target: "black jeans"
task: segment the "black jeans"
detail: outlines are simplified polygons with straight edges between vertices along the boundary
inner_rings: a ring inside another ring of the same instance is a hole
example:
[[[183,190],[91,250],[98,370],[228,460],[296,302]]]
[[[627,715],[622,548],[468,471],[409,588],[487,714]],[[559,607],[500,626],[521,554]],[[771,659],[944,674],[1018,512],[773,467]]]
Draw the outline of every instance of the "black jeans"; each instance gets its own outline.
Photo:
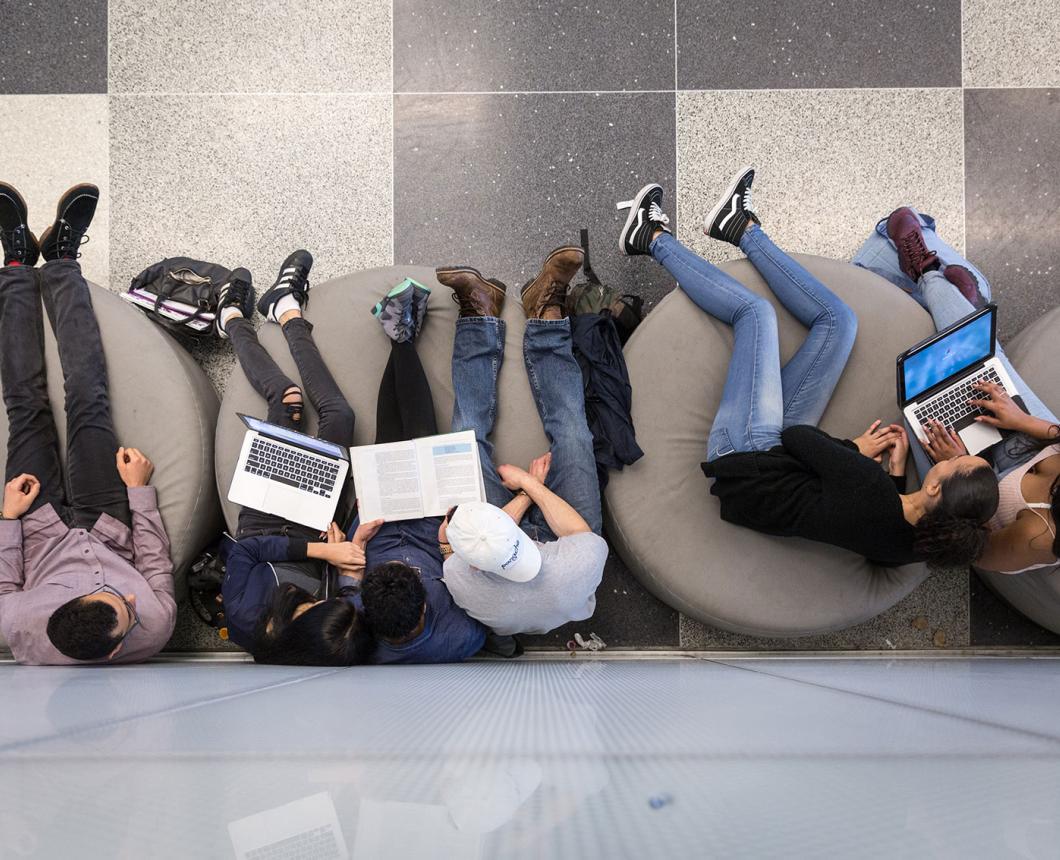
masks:
[[[107,374],[98,325],[93,310],[88,287],[76,260],[53,260],[38,269],[22,266],[0,267],[0,379],[9,427],[5,482],[24,472],[35,475],[42,488],[30,511],[49,503],[70,527],[91,529],[103,512],[131,526],[127,491],[116,469],[117,440],[110,411]],[[64,377],[67,430],[67,466],[64,480],[57,433],[47,392],[45,366],[42,297],[56,338]]]
[[[304,385],[306,394],[318,415],[318,438],[347,447],[353,442],[354,414],[323,359],[312,336],[312,324],[299,317],[284,325],[282,329]],[[260,343],[253,325],[245,319],[235,318],[225,326],[240,365],[251,384],[268,403],[266,421],[300,431],[302,422],[293,419],[287,404],[283,403],[284,394],[293,388],[301,388],[288,378]],[[315,530],[251,508],[243,508],[238,521],[237,538],[252,536],[284,534],[315,539],[319,536]]]

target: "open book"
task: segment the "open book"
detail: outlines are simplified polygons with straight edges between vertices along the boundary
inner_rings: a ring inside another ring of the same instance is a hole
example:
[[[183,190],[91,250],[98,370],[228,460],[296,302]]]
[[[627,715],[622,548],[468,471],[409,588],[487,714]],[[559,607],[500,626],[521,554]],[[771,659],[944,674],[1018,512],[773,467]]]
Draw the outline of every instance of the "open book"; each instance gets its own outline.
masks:
[[[361,522],[379,519],[394,521],[444,515],[454,505],[475,501],[485,501],[485,492],[477,443],[472,430],[400,442],[354,447],[350,449],[353,473]]]

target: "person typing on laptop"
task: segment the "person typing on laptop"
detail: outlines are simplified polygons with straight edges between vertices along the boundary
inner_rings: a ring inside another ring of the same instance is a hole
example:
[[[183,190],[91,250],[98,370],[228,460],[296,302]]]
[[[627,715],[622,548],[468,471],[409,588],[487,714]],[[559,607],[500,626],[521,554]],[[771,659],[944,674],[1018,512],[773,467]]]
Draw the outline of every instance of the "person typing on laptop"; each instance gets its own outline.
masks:
[[[707,444],[704,473],[715,480],[710,491],[721,500],[721,518],[771,535],[797,536],[839,546],[890,566],[925,560],[942,566],[967,563],[978,555],[985,541],[985,523],[997,506],[997,486],[987,462],[971,456],[938,464],[924,479],[918,492],[906,493],[904,472],[908,441],[903,427],[875,422],[854,441],[835,439],[816,427],[841,376],[855,340],[858,321],[849,307],[768,238],[750,201],[754,169],[740,170],[703,224],[706,235],[741,248],[778,299],[809,330],[805,341],[782,367],[774,306],[678,242],[671,234],[661,206],[662,187],[648,184],[626,205],[632,210],[619,240],[626,255],[651,255],[677,279],[679,286],[700,309],[733,327],[734,343],[727,379]],[[888,476],[879,463],[888,454]]]
[[[339,594],[343,574],[358,573],[364,565],[364,546],[376,525],[369,523],[347,541],[335,523],[325,531],[245,506],[240,513],[235,538],[226,540],[221,550],[226,566],[222,597],[231,642],[249,650],[259,662],[322,665],[344,665],[363,661],[372,647],[356,609]],[[294,251],[282,264],[276,281],[256,305],[268,322],[280,325],[317,414],[319,439],[337,446],[349,446],[353,438],[354,414],[325,363],[312,337],[312,325],[302,316],[308,297],[312,255],[306,250]],[[251,320],[256,306],[250,271],[237,268],[219,293],[216,325],[218,334],[232,342],[239,363],[254,388],[266,399],[268,424],[300,432],[304,415],[302,389],[286,376],[259,341]],[[328,565],[339,571],[338,581],[328,581]]]
[[[968,406],[978,411],[973,419],[977,426],[1001,434],[990,437],[989,454],[999,486],[1000,501],[995,516],[989,521],[989,535],[985,549],[976,561],[977,567],[1008,573],[1018,573],[1056,564],[1060,551],[1056,525],[1060,517],[1060,419],[1028,386],[1006,357],[1001,345],[994,340],[989,344],[1005,378],[1004,383],[975,376]],[[936,251],[928,247],[917,212],[904,206],[891,213],[885,224],[894,255],[886,255],[881,248],[874,264],[893,270],[916,283],[937,330],[942,333],[981,313],[991,298],[990,283],[973,275],[974,266],[958,257],[943,267]],[[922,445],[913,433],[912,450],[919,473],[926,477],[936,464],[968,456],[963,434],[950,424],[933,419],[921,426]]]
[[[134,448],[119,447],[111,418],[106,365],[98,326],[77,257],[98,203],[99,189],[87,184],[72,187],[59,200],[55,221],[38,239],[28,230],[26,204],[14,187],[0,182],[0,233],[5,261],[0,273],[0,374],[9,427],[4,495],[0,519],[0,629],[17,661],[28,664],[127,663],[150,658],[166,644],[174,628],[176,608],[168,538],[158,510],[150,460]],[[47,392],[41,301],[42,296],[56,337],[65,382],[67,426],[65,489],[57,433]],[[46,263],[39,269],[33,268],[41,255]]]

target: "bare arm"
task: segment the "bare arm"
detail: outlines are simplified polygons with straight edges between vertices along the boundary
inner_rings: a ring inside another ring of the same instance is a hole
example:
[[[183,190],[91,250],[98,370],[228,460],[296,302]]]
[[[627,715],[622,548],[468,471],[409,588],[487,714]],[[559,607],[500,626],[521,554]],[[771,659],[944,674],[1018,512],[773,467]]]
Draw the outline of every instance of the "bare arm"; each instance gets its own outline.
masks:
[[[564,500],[547,488],[544,483],[524,470],[510,465],[499,466],[498,472],[507,487],[514,490],[523,490],[532,502],[538,506],[550,528],[557,537],[564,537],[569,535],[591,531],[590,527],[577,511]]]
[[[986,570],[1005,572],[1020,570],[1032,565],[1048,563],[1055,561],[1051,550],[1052,536],[1042,521],[1033,512],[1023,512],[1016,520],[1004,528],[991,533],[984,553],[976,562],[976,566]]]

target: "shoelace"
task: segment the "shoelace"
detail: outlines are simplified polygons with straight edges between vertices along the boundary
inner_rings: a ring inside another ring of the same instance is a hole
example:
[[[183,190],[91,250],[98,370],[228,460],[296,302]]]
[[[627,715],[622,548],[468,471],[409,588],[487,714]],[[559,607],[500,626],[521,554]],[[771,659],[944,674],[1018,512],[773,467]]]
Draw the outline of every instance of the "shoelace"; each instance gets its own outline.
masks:
[[[88,234],[83,234],[76,240],[68,222],[60,221],[60,228],[55,240],[56,256],[60,258],[69,258],[78,259],[83,255],[77,249],[91,240]]]
[[[662,210],[658,203],[652,202],[649,207],[648,212],[648,217],[651,222],[658,223],[665,225],[669,225],[669,218]]]
[[[277,282],[276,286],[287,285],[300,303],[307,307],[308,304],[308,294],[310,287],[308,277],[309,271],[303,267],[299,266],[292,269],[286,269]]]
[[[743,208],[745,212],[752,215],[757,215],[752,200],[752,189],[749,187],[744,190],[743,197]]]

